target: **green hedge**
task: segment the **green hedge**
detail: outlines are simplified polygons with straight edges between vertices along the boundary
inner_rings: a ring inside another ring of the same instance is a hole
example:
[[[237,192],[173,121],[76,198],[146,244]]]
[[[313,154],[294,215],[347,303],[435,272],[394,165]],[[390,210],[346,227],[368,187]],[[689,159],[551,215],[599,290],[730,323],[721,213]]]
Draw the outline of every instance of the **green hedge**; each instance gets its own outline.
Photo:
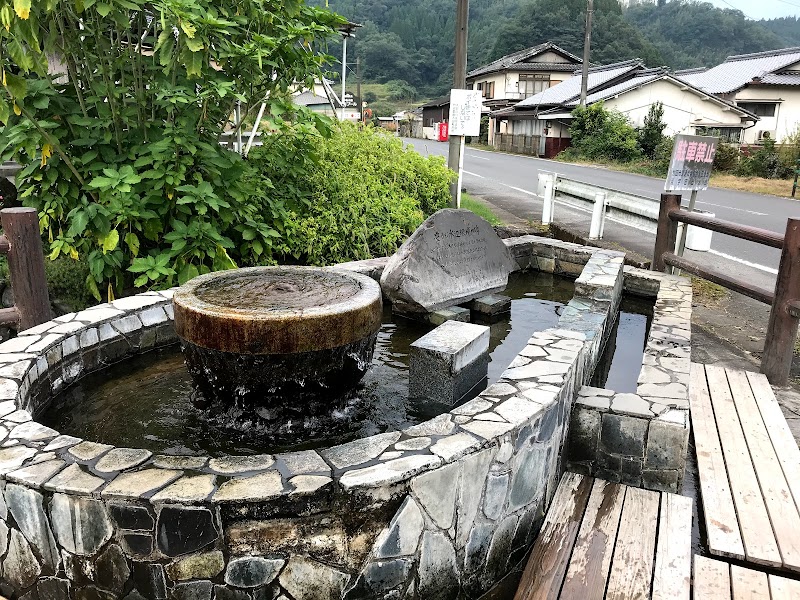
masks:
[[[427,216],[448,205],[451,174],[440,157],[425,157],[403,147],[402,141],[378,128],[343,123],[334,126],[328,136],[315,135],[307,130],[282,135],[282,139],[266,141],[265,148],[251,152],[250,161],[257,173],[252,183],[256,189],[268,190],[269,203],[263,207],[272,214],[270,226],[281,234],[273,243],[273,257],[276,261],[323,265],[392,254]]]

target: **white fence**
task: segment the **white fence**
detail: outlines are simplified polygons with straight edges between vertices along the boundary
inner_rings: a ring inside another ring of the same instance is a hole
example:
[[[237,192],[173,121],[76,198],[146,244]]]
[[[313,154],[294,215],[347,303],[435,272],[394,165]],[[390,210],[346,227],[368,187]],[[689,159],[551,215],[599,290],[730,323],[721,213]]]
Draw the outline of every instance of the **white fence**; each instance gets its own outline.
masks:
[[[659,202],[655,199],[592,185],[568,179],[553,173],[539,173],[539,193],[544,199],[542,223],[549,224],[553,221],[556,200],[560,203],[592,214],[589,239],[602,239],[606,219],[655,234],[657,229],[659,210]]]

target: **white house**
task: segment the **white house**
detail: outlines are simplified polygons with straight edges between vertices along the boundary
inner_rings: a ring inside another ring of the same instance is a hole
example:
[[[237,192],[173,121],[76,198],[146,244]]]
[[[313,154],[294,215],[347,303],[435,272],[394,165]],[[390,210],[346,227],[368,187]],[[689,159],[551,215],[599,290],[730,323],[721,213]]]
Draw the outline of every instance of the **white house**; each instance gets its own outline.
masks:
[[[512,105],[519,101],[532,96],[573,76],[574,70],[582,65],[582,59],[570,53],[551,42],[546,43],[507,55],[493,62],[473,70],[467,74],[467,89],[480,90],[484,98],[484,106],[490,109],[497,109]]]
[[[743,138],[739,141],[749,144],[756,143],[768,136],[781,143],[787,136],[797,132],[800,127],[800,46],[784,49],[729,57],[722,63],[708,70],[696,69],[676,72],[676,76],[696,87],[734,103],[759,117],[758,126],[744,131]]]
[[[647,69],[640,60],[632,60],[589,69],[587,104],[603,101],[606,107],[624,113],[634,126],[641,126],[652,104],[662,102],[664,109],[665,134],[672,135],[679,133],[694,134],[711,131],[723,133],[733,139],[745,129],[755,125],[759,119],[746,109],[702,90],[672,75],[665,68]],[[517,136],[539,136],[539,154],[550,158],[569,146],[571,113],[579,105],[581,82],[580,72],[576,72],[576,76],[506,109],[495,111],[492,115],[497,133],[505,132]]]

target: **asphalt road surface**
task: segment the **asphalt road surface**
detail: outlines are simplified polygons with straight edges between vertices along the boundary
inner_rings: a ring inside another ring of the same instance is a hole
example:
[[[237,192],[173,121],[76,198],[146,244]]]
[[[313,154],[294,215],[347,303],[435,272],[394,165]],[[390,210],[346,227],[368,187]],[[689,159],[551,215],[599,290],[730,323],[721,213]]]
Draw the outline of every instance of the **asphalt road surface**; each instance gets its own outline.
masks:
[[[493,204],[523,219],[541,219],[542,200],[537,193],[539,172],[555,172],[568,178],[599,186],[658,199],[663,190],[664,180],[599,168],[516,155],[467,148],[464,159],[463,187],[469,192],[484,197]],[[713,188],[698,193],[696,209],[709,211],[722,219],[784,233],[787,218],[800,218],[800,202],[792,199]],[[749,282],[769,289],[773,289],[781,251],[717,233],[713,233],[710,252],[685,251],[686,257],[744,279]],[[619,243],[648,257],[652,256],[654,236],[632,227],[607,221],[604,238]],[[557,203],[554,212],[556,222],[588,232],[591,214]],[[424,155],[448,156],[449,144],[445,142],[405,138],[404,142]],[[688,203],[688,191],[683,204]]]

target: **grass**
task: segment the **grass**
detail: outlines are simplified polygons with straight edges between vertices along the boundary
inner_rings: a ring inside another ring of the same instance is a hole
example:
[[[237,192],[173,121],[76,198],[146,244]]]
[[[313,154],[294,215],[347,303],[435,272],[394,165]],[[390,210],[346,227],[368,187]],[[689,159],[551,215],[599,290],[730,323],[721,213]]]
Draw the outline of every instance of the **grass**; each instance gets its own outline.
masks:
[[[712,306],[716,304],[728,295],[728,291],[722,286],[708,281],[698,277],[691,276],[692,289],[693,293],[693,301],[704,306]]]
[[[712,173],[709,186],[753,193],[791,197],[793,179],[769,179],[757,177],[742,177],[727,173]],[[649,176],[665,180],[666,173],[649,161],[643,160],[628,162],[593,160],[583,160],[572,155],[561,161],[592,166],[599,166],[613,170]],[[556,160],[560,160],[557,156]]]
[[[779,196],[790,197],[793,183],[793,179],[768,179],[757,177],[741,177],[725,173],[712,174],[710,185],[723,188],[762,194],[767,194]],[[800,195],[796,197],[800,200]]]
[[[494,226],[503,224],[502,222],[486,204],[466,193],[462,193],[461,202],[461,208],[469,210],[482,218]]]
[[[420,105],[430,100],[421,96],[413,100],[409,99],[399,100],[391,99],[386,84],[374,83],[367,83],[361,85],[362,91],[362,97],[370,93],[375,95],[376,99],[368,104],[368,108],[372,109],[375,116],[391,116],[401,110],[407,110]],[[350,89],[353,94],[355,89]]]

